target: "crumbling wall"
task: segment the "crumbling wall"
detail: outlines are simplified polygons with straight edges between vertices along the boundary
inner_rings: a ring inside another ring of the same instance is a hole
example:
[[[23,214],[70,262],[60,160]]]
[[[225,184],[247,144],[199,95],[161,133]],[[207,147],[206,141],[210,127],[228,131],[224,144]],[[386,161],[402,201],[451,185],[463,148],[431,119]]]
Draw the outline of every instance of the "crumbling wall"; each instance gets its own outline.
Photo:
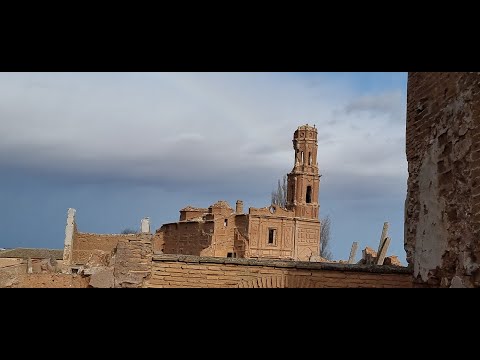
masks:
[[[8,263],[3,260],[0,270],[0,288],[7,287],[56,287],[60,288],[77,287],[86,288],[143,287],[145,280],[149,278],[151,273],[152,253],[152,234],[129,234],[119,239],[115,248],[110,252],[95,249],[90,252],[90,256],[87,262],[83,264],[64,265],[62,261],[58,261],[52,258],[44,259],[13,259]]]
[[[412,287],[411,272],[408,268],[384,266],[368,266],[337,264],[300,262],[275,260],[231,259],[212,258],[164,254],[166,255],[153,255],[152,276],[145,282],[145,287],[173,288],[177,287],[186,288],[226,288],[230,287],[237,288],[336,288],[340,287],[363,288],[407,288]]]
[[[114,287],[126,287],[130,288],[135,287],[143,287],[145,280],[149,278],[151,273],[152,257],[153,252],[151,235],[137,235],[137,237],[120,240],[117,246],[115,257],[114,272]]]
[[[148,234],[130,234],[120,239],[111,254],[104,252],[94,252],[86,264],[78,268],[78,274],[85,278],[89,287],[96,288],[131,287],[142,287],[145,279],[149,277],[151,272],[152,252],[152,235]]]
[[[75,232],[73,236],[72,257],[72,264],[78,265],[85,264],[89,261],[89,258],[100,253],[110,254],[116,247],[119,242],[131,236],[126,234],[99,234]]]
[[[187,206],[187,207],[181,210],[180,211],[180,221],[185,221],[194,219],[198,218],[202,218],[203,215],[208,212],[208,208],[197,208],[189,206]]]
[[[234,213],[227,214],[219,214],[213,216],[213,232],[210,246],[202,251],[199,255],[202,256],[227,257],[241,257],[245,255],[246,248],[248,241],[248,228],[247,215],[238,215]],[[195,256],[199,254],[191,254]]]
[[[427,73],[411,72],[408,78],[408,95],[406,136],[406,147],[409,175],[405,214],[405,247],[408,262],[413,268],[416,283],[433,286],[452,287],[465,287],[480,286],[480,274],[479,270],[480,258],[480,73]]]
[[[248,242],[249,244],[248,235],[248,231],[249,219],[248,215],[243,214],[241,215],[236,215],[234,218],[234,251],[237,258],[242,258],[247,257],[248,253]],[[243,203],[237,201],[237,208],[243,210]],[[241,213],[241,211],[237,211],[237,214]]]
[[[182,222],[167,224],[163,225],[156,233],[154,237],[154,245],[155,251],[159,251],[171,254],[184,254],[199,255],[203,253],[203,251],[211,246],[214,226],[214,221],[199,221],[197,222]]]
[[[67,212],[67,222],[65,230],[65,236],[63,256],[63,263],[67,266],[72,266],[77,267],[83,265],[91,268],[93,264],[105,266],[110,262],[110,259],[119,242],[137,236],[145,236],[151,238],[150,231],[150,219],[147,217],[141,220],[141,234],[107,234],[85,233],[78,231],[76,220],[76,210],[70,207]]]
[[[0,268],[0,288],[84,288],[88,286],[88,280],[81,276],[61,273],[61,268],[51,259],[15,259],[17,263]]]

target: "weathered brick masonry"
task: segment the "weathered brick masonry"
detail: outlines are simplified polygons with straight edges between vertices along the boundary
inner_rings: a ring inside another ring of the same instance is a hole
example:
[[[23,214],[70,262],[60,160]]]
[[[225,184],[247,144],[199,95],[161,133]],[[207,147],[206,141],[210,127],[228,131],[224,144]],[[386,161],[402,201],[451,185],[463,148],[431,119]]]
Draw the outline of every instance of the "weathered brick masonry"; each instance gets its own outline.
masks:
[[[117,247],[119,241],[124,240],[132,235],[116,234],[99,234],[75,232],[73,242],[73,249],[72,264],[86,264],[93,254],[110,253]]]
[[[410,269],[392,266],[371,266],[287,261],[219,258],[212,258],[183,255],[153,255],[152,274],[150,278],[144,285],[151,288],[216,288],[334,288],[344,287],[349,288],[407,288],[412,287],[412,281]]]
[[[294,164],[292,170],[288,175],[285,208],[275,205],[259,208],[249,208],[248,213],[244,213],[242,200],[238,200],[234,211],[226,201],[219,201],[208,208],[199,208],[188,206],[180,211],[179,222],[165,224],[157,230],[154,239],[154,250],[169,254],[182,254],[218,257],[285,259],[307,261],[318,258],[320,254],[319,188],[320,178],[317,156],[318,148],[318,129],[307,124],[299,127],[293,134]]]
[[[480,73],[411,72],[408,78],[408,91],[406,147],[409,173],[405,220],[405,248],[409,264],[413,265],[414,275],[417,283],[431,286],[454,287],[463,287],[480,286],[480,79]]]
[[[171,288],[178,287],[203,287],[207,288],[216,287],[263,288],[267,287],[294,288],[339,287],[412,287],[411,270],[396,266],[371,266],[273,260],[238,259],[211,257],[201,257],[186,255],[153,255],[152,236],[148,234],[131,234],[120,240],[111,256],[98,263],[88,262],[85,266],[74,265],[79,271],[73,274],[59,273],[57,269],[44,268],[36,270],[32,274],[28,273],[27,261],[0,270],[0,287],[144,287],[150,288],[161,287]]]

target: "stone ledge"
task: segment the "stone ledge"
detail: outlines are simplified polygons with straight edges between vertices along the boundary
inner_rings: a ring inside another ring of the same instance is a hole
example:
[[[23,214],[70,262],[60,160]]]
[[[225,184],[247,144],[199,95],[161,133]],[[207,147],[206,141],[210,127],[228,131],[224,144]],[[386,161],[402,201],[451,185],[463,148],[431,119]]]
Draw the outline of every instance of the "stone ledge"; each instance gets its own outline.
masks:
[[[0,258],[20,258],[25,259],[29,258],[42,259],[53,258],[57,260],[63,260],[63,255],[64,249],[52,249],[30,248],[15,248],[13,249],[7,249],[0,251]]]
[[[260,266],[280,268],[297,268],[297,269],[342,271],[387,274],[412,274],[412,270],[408,267],[404,267],[381,265],[369,265],[347,264],[333,263],[311,262],[304,262],[283,260],[261,259],[230,258],[208,257],[202,257],[190,255],[162,254],[153,255],[153,262],[174,262],[193,263],[212,264]]]

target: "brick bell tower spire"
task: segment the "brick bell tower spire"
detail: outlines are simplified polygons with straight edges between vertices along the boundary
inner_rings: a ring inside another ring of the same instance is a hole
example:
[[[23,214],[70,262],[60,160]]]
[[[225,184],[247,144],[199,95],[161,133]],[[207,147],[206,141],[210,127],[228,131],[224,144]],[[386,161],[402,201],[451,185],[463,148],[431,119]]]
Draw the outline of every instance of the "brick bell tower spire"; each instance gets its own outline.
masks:
[[[287,193],[287,209],[295,211],[295,217],[318,219],[319,213],[319,204],[318,202],[320,178],[317,160],[317,151],[318,147],[317,136],[317,129],[307,124],[299,127],[294,133],[293,144],[295,152],[295,162],[293,170],[288,174]]]

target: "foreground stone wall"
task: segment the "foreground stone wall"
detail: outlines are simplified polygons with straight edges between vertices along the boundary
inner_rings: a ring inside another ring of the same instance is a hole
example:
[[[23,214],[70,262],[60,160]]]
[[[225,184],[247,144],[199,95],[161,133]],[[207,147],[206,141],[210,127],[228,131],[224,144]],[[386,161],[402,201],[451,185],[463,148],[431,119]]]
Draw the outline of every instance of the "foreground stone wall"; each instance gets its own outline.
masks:
[[[480,77],[480,73],[427,73],[411,72],[408,78],[408,96],[406,134],[406,148],[409,173],[405,220],[405,249],[407,253],[407,260],[414,270],[414,276],[417,283],[431,286],[452,287],[480,287]]]
[[[24,274],[15,278],[15,280],[10,287],[19,288],[88,288],[88,279],[79,275],[59,274],[53,274],[49,273],[47,274]]]
[[[17,259],[18,263],[0,268],[0,288],[86,288],[88,285],[88,279],[78,275],[60,273],[55,269],[49,269],[45,267],[42,269],[37,269],[35,265],[45,262],[40,260],[32,260],[33,267],[29,261],[22,259]]]
[[[87,263],[83,265],[66,265],[61,261],[57,261],[51,258],[47,259],[10,259],[0,262],[0,287],[53,287],[60,288],[81,287],[106,288],[143,287],[145,280],[151,276],[152,252],[152,236],[148,234],[131,234],[119,239],[115,249],[105,257],[106,252],[93,252]]]
[[[88,287],[99,288],[123,288],[127,287],[166,288],[174,287],[189,288],[227,288],[231,287],[244,288],[336,288],[340,287],[367,288],[405,288],[412,287],[411,269],[393,266],[372,266],[301,262],[274,260],[264,260],[200,257],[184,255],[152,255],[152,238],[139,236],[119,241],[115,254],[108,265],[87,266],[77,273],[69,274],[56,272],[56,270],[46,268],[40,273],[29,273],[27,261],[21,264],[0,269],[0,287],[29,287],[84,288]]]
[[[176,255],[153,255],[152,275],[145,283],[145,287],[158,288],[226,288],[230,287],[243,288],[334,288],[345,287],[360,288],[364,287],[371,288],[407,288],[412,287],[412,277],[409,269],[401,267],[387,266],[368,266],[337,264],[300,262],[276,260],[226,259]]]

